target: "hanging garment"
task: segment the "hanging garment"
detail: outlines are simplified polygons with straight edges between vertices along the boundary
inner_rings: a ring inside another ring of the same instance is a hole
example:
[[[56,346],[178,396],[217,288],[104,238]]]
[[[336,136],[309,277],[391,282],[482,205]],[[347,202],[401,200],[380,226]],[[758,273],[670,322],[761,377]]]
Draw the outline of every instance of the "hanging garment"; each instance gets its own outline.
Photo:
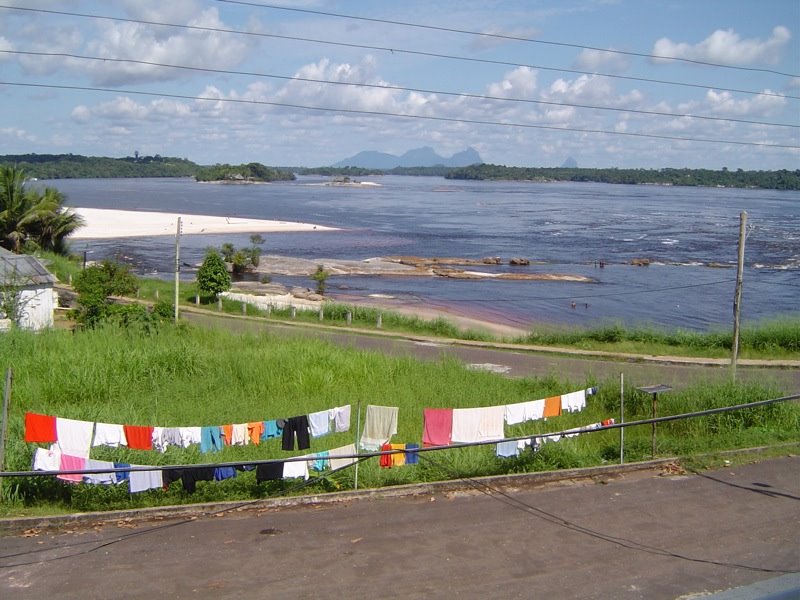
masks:
[[[92,422],[68,419],[56,417],[56,426],[59,449],[65,454],[76,457],[88,458],[90,451],[93,433],[94,423]]]
[[[526,420],[525,417],[527,402],[522,402],[518,403],[510,404],[505,405],[505,420],[507,425],[513,425],[522,423]]]
[[[128,447],[132,449],[147,450],[152,450],[152,439],[153,427],[143,426],[124,425],[124,432],[128,443]]]
[[[399,452],[391,455],[391,461],[393,467],[404,466],[406,463],[406,456],[405,452]],[[390,444],[390,448],[393,450],[406,450],[406,444]]]
[[[215,481],[224,481],[222,480],[233,478],[237,476],[237,470],[233,467],[215,467],[214,470],[214,475],[213,477]]]
[[[31,443],[37,442],[46,443],[52,443],[57,441],[57,436],[56,417],[27,412],[26,411],[24,421],[25,428],[24,435],[24,441]]]
[[[181,447],[186,448],[192,445],[201,443],[202,429],[201,427],[191,426],[193,427],[179,427],[178,429]]]
[[[116,471],[115,473],[117,480],[117,484],[121,483],[125,481],[129,481],[130,471],[124,470],[126,471]],[[113,464],[115,469],[126,469],[130,467],[130,464],[124,463],[114,462]]]
[[[419,455],[417,451],[419,448],[419,444],[410,443],[406,445],[406,465],[418,464],[419,460]]]
[[[86,457],[71,456],[62,452],[60,460],[59,470],[85,470]],[[82,481],[82,474],[60,474],[56,476],[58,479],[72,483],[78,483]]]
[[[162,481],[162,490],[167,491],[172,483],[181,480],[182,473],[182,469],[165,469],[161,471]]]
[[[158,470],[146,470],[142,471],[129,471],[129,489],[131,493],[139,493],[151,489],[159,489],[163,487],[162,471]],[[139,467],[144,465],[131,465],[131,467]]]
[[[379,460],[379,464],[381,468],[392,468],[392,454],[381,454]],[[386,443],[381,446],[380,451],[390,451],[392,448],[391,444]]]
[[[330,432],[330,409],[308,414],[308,419],[310,431],[312,437],[320,437],[326,435]]]
[[[504,439],[504,430],[505,406],[501,406],[463,409],[453,409],[453,418],[452,441],[466,443]]]
[[[193,468],[183,469],[181,472],[181,479],[184,490],[188,493],[193,494],[196,490],[196,483],[199,481],[212,481],[214,478],[214,467],[195,467]]]
[[[517,441],[506,441],[496,444],[496,455],[499,457],[507,457],[518,456],[520,451]]]
[[[114,448],[121,446],[127,446],[127,441],[123,426],[119,424],[96,423],[94,437],[92,447],[102,446],[106,446]]]
[[[544,405],[543,418],[547,418],[559,416],[561,415],[561,396],[555,396],[544,399]]]
[[[277,461],[269,463],[256,465],[256,480],[258,484],[264,481],[279,480],[283,478],[283,461]]]
[[[257,422],[251,422],[247,423],[247,433],[250,443],[255,445],[259,445],[261,440],[264,428],[264,424],[262,420]]]
[[[586,395],[585,390],[582,390],[566,394],[561,396],[561,408],[562,412],[577,412],[583,410],[586,405]]]
[[[289,451],[294,449],[295,436],[296,437],[298,449],[310,449],[309,424],[307,415],[301,415],[286,419],[283,427],[282,444],[282,449]]]
[[[525,421],[544,419],[545,402],[544,398],[526,403],[525,414]]]
[[[328,451],[321,451],[314,455],[315,459],[313,461],[309,461],[309,468],[319,472],[326,470],[329,466],[329,455]]]
[[[117,481],[116,474],[112,471],[105,472],[81,475],[83,482],[89,484],[99,484],[104,485],[115,484]],[[85,462],[85,469],[87,470],[114,469],[114,463],[109,461],[103,461],[92,459],[87,459]]]
[[[307,481],[310,477],[308,469],[308,461],[304,460],[298,460],[296,461],[288,461],[284,462],[282,476],[284,478],[302,478]]]
[[[223,439],[225,445],[231,445],[233,434],[233,426],[231,423],[226,425],[222,425],[221,428]]]
[[[451,440],[453,421],[453,408],[427,408],[423,410],[423,444],[426,446],[442,446],[451,444]]]
[[[364,429],[360,442],[361,448],[371,451],[376,451],[384,444],[388,442],[397,432],[398,408],[372,405],[367,405]]]
[[[282,436],[282,427],[279,427],[276,420],[269,420],[263,422],[264,428],[262,434],[262,440],[270,439]]]
[[[354,444],[350,444],[342,447],[329,450],[328,452],[330,460],[330,466],[332,470],[335,470],[343,468],[353,464],[359,459],[355,458],[335,458],[339,456],[352,456],[356,454],[356,448]]]
[[[32,470],[55,471],[60,470],[61,460],[61,453],[56,444],[53,444],[50,449],[38,448],[35,450],[33,460]]]
[[[334,422],[334,431],[338,433],[349,431],[350,427],[351,413],[351,405],[346,405],[331,409],[330,419]]]
[[[231,445],[247,445],[249,441],[248,434],[248,427],[247,423],[241,423],[239,424],[233,424],[232,427]]]
[[[200,449],[202,453],[221,450],[223,445],[221,430],[219,426],[203,426],[201,430]]]
[[[180,447],[181,443],[181,436],[178,428],[153,427],[152,442],[153,449],[163,453],[170,445]]]

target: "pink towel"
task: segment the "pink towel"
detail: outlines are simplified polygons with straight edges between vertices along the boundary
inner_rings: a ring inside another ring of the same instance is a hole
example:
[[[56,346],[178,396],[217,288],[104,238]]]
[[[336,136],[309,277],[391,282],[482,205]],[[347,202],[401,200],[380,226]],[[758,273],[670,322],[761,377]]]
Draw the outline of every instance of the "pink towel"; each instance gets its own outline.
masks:
[[[453,417],[453,408],[447,408],[437,409],[431,408],[427,408],[423,410],[424,423],[423,444],[426,446],[450,445],[451,440]]]
[[[78,457],[65,454],[62,454],[60,460],[59,470],[85,470],[86,459],[82,457]],[[57,475],[57,478],[68,482],[77,483],[81,482],[83,476],[80,474],[64,474],[60,475]]]

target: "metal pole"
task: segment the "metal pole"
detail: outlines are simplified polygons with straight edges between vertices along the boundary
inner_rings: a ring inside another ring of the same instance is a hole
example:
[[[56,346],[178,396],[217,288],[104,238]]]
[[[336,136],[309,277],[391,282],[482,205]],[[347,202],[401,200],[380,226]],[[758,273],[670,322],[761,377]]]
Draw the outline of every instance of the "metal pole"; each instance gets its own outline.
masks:
[[[735,380],[739,346],[740,324],[740,314],[743,276],[745,236],[747,217],[747,213],[743,210],[740,214],[740,226],[738,246],[738,251],[737,274],[733,307],[734,319],[732,348],[731,371],[733,380]]]
[[[5,451],[7,428],[8,413],[13,377],[12,369],[8,368],[6,372],[2,411],[2,423],[0,423],[0,471],[5,471],[5,466],[4,459]],[[2,488],[4,480],[0,479],[0,501],[4,496]]]
[[[357,454],[359,449],[360,427],[360,400],[358,400],[357,405],[357,420],[356,437],[355,444],[356,452]],[[356,461],[354,472],[354,489],[357,490],[358,488],[358,470],[360,461]]]
[[[178,217],[177,224],[175,250],[175,275],[174,310],[174,320],[177,325],[179,318],[179,284],[180,262],[180,246],[181,224],[181,217]]]
[[[624,374],[620,372],[620,423],[624,425]],[[621,426],[620,431],[620,464],[624,464],[624,432],[625,428]]]
[[[652,447],[651,450],[652,458],[654,459],[656,455],[656,424],[654,421],[652,424],[651,437],[651,443]],[[657,415],[657,394],[655,391],[652,395],[652,405],[651,416],[654,420]]]

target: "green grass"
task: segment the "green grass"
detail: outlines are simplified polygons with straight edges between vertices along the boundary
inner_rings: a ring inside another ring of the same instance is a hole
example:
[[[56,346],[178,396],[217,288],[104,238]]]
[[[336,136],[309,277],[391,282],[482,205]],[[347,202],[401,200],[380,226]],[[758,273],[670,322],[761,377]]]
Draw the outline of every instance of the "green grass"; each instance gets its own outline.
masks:
[[[181,325],[167,326],[149,334],[112,328],[83,331],[12,332],[0,339],[0,366],[13,368],[14,378],[6,455],[6,470],[28,470],[35,445],[23,443],[24,411],[102,422],[166,426],[213,425],[294,416],[345,404],[358,405],[377,404],[401,407],[397,442],[420,442],[423,407],[478,407],[524,401],[600,384],[600,392],[583,412],[506,428],[507,436],[548,432],[618,416],[619,384],[557,377],[514,379],[467,369],[453,359],[432,363],[337,347],[319,340],[278,338],[265,334],[236,334]],[[252,499],[291,491],[295,482],[256,483],[252,473],[247,473],[222,483],[201,483],[196,494],[186,495],[178,482],[168,490],[129,495],[124,487],[70,486],[46,477],[6,480],[0,515],[113,509],[216,500]],[[380,469],[375,458],[360,465],[359,483],[362,488],[460,477],[595,465],[618,460],[619,434],[611,430],[546,445],[541,452],[510,459],[496,459],[493,446],[448,450],[406,468]],[[796,404],[781,404],[750,411],[662,425],[658,429],[659,454],[668,455],[773,444],[798,439],[800,410]],[[92,452],[95,458],[142,464],[168,464],[240,461],[287,457],[305,452],[281,452],[278,439],[256,446],[230,447],[217,454],[201,454],[198,448],[170,449],[166,453],[104,449]],[[660,398],[659,415],[775,397],[783,391],[767,386],[708,385],[671,392]],[[649,427],[626,431],[627,461],[650,457]],[[630,390],[626,394],[626,420],[649,416],[649,396]],[[326,477],[306,490],[317,492],[352,488],[351,469]],[[312,452],[340,446],[353,442],[356,422],[354,412],[351,431],[312,440]]]

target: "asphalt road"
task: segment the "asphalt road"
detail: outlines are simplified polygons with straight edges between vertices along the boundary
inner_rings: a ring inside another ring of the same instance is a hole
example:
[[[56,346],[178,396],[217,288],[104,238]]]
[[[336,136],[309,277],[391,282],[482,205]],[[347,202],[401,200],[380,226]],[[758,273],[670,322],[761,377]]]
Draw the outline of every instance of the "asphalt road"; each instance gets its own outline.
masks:
[[[397,356],[412,356],[424,360],[439,360],[445,356],[455,357],[468,365],[489,369],[514,377],[553,376],[566,380],[603,382],[611,378],[619,379],[620,373],[624,374],[625,385],[635,387],[657,384],[664,384],[678,388],[701,382],[730,380],[730,367],[629,361],[566,356],[559,354],[494,349],[475,346],[454,345],[447,342],[430,339],[416,341],[392,336],[364,334],[342,328],[319,328],[277,324],[263,320],[223,317],[206,312],[200,313],[183,312],[183,318],[207,326],[223,327],[233,331],[267,331],[276,335],[317,337],[342,346],[377,351]],[[739,367],[737,371],[737,381],[756,381],[773,384],[789,393],[800,393],[800,368]]]
[[[667,475],[650,470],[600,482],[501,491],[441,494],[353,501],[348,503],[229,513],[219,516],[133,525],[126,522],[54,533],[0,538],[0,597],[11,599],[74,598],[272,598],[276,599],[351,598],[490,598],[663,599],[685,598],[753,583],[800,570],[800,457],[794,456],[698,475]]]

